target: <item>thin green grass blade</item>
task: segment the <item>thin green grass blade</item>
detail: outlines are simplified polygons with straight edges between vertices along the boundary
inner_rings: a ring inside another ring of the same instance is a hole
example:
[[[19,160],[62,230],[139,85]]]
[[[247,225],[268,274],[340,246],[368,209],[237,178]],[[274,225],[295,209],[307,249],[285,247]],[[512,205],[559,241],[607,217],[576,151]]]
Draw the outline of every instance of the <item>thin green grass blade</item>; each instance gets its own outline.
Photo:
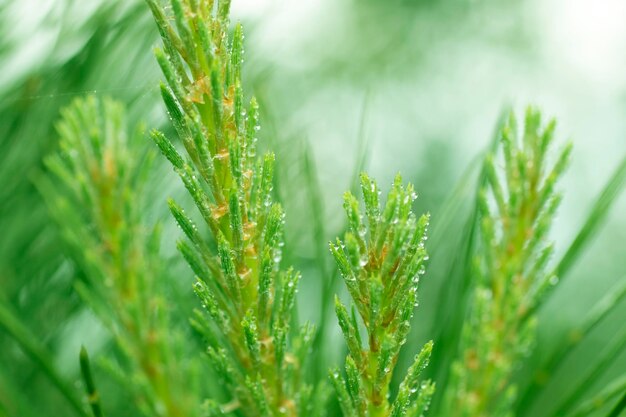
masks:
[[[429,239],[429,247],[433,252],[439,244],[444,242],[448,239],[455,218],[461,214],[464,206],[464,201],[469,200],[472,194],[470,188],[474,187],[474,173],[480,169],[482,159],[484,155],[480,154],[473,159],[463,173],[460,180],[457,183],[452,191],[442,204],[442,209],[433,221],[432,233]]]
[[[555,412],[550,415],[557,417],[567,415],[573,407],[578,403],[579,399],[583,397],[588,389],[598,380],[611,365],[615,359],[622,351],[626,345],[626,330],[616,337],[610,343],[599,355],[599,359],[592,365],[590,370],[585,377],[580,379],[575,385],[575,387],[568,396],[563,399]]]
[[[53,365],[53,361],[46,349],[42,346],[38,340],[5,305],[0,304],[0,326],[19,344],[22,349],[37,365],[52,384],[62,395],[78,416],[89,417],[70,385],[61,377]]]
[[[369,162],[368,158],[370,154],[370,144],[366,132],[366,126],[369,104],[369,91],[364,97],[362,105],[357,136],[357,140],[356,161],[351,176],[350,184],[348,188],[352,194],[358,194],[360,187],[360,175],[367,169]],[[323,319],[322,325],[329,320],[333,303],[334,297],[339,271],[337,265],[333,262],[332,279],[328,283],[328,287],[324,289],[323,294],[324,298],[323,302],[325,305],[322,312],[325,316]],[[318,333],[318,338],[324,338],[324,329],[320,326]],[[347,349],[345,345],[342,347],[341,358],[347,354]],[[328,246],[328,242],[324,241],[324,256],[326,256]],[[347,230],[347,224],[345,224],[342,232]],[[319,371],[321,376],[323,369]]]
[[[626,156],[625,156],[605,186],[603,190],[595,202],[584,224],[571,244],[557,265],[555,272],[556,276],[562,281],[568,274],[590,242],[604,222],[608,214],[610,209],[626,187]],[[549,298],[552,290],[548,289],[532,309],[529,309],[528,316],[532,316]]]
[[[583,403],[571,414],[567,417],[586,417],[604,407],[618,396],[621,394],[626,395],[626,375],[615,380],[607,385],[605,389],[592,398]],[[620,403],[619,399],[615,409]],[[622,407],[619,411],[623,410],[623,405]]]
[[[626,392],[624,392],[620,400],[613,409],[607,416],[608,417],[619,417],[626,408]]]
[[[364,172],[367,168],[369,161],[368,159],[370,154],[370,144],[366,132],[366,122],[368,117],[369,99],[369,93],[366,93],[362,105],[360,117],[358,133],[357,134],[357,147],[356,154],[357,158],[352,175],[349,189],[354,195],[358,194],[360,183],[359,179],[361,172]]]
[[[304,174],[306,182],[307,193],[311,207],[313,230],[313,237],[315,248],[316,265],[325,283],[324,298],[323,303],[329,305],[333,298],[331,292],[328,298],[326,297],[331,278],[331,274],[328,267],[327,261],[327,234],[324,215],[325,209],[316,164],[313,157],[309,142],[305,141],[303,154],[302,158],[304,163]],[[325,325],[323,319],[320,324],[320,329]]]
[[[563,257],[560,261],[556,270],[559,278],[567,274],[582,251],[600,227],[605,219],[612,205],[617,199],[626,187],[626,156],[625,156],[614,173],[609,180],[599,197],[596,201],[585,223]]]
[[[313,243],[315,254],[316,265],[322,281],[322,289],[320,293],[320,319],[313,346],[313,354],[317,357],[312,363],[318,364],[326,362],[322,360],[324,354],[323,349],[326,339],[326,332],[332,311],[332,302],[336,284],[337,269],[331,270],[327,263],[327,233],[325,225],[323,200],[316,166],[309,143],[305,141],[302,159],[304,163],[304,175],[312,214],[313,234]],[[314,380],[320,380],[324,372],[323,367],[315,365],[314,370],[315,375]]]
[[[455,259],[451,264],[450,271],[447,276],[452,278],[447,286],[440,290],[434,322],[438,324],[438,328],[433,330],[437,333],[434,339],[438,349],[433,350],[432,362],[436,364],[434,376],[438,386],[445,386],[448,376],[450,364],[456,355],[468,297],[471,289],[471,284],[467,278],[468,273],[471,269],[472,255],[475,243],[476,231],[478,227],[479,199],[479,192],[487,181],[487,173],[485,161],[487,155],[494,152],[500,139],[500,132],[505,123],[510,110],[506,107],[499,116],[491,139],[488,146],[480,156],[480,160],[483,160],[476,183],[471,211],[468,216],[462,232],[464,239],[460,246]],[[433,415],[437,414],[444,390],[436,391],[431,407]],[[469,175],[464,175],[460,185],[454,188],[456,192],[461,190]],[[449,308],[455,306],[454,310]]]
[[[4,373],[5,370],[0,368],[0,417],[38,417],[41,415],[33,410],[32,402],[20,388]]]
[[[536,370],[533,374],[532,380],[525,391],[521,393],[519,402],[521,414],[531,406],[543,388],[541,381],[545,381],[548,376],[553,375],[563,362],[569,355],[587,336],[606,317],[626,298],[626,277],[624,277],[605,294],[593,307],[580,324],[569,331],[568,337],[564,338],[561,344],[556,347],[545,363]]]
[[[104,417],[100,400],[100,396],[95,384],[88,354],[84,346],[80,350],[79,359],[80,367],[85,386],[88,402],[91,408],[94,417]]]

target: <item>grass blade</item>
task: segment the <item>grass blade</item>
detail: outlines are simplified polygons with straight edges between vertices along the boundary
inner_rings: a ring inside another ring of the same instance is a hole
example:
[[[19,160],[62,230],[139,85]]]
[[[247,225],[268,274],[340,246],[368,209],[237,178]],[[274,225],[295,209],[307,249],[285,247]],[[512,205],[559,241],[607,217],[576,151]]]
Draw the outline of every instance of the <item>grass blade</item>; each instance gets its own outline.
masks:
[[[33,410],[32,400],[15,384],[13,380],[3,373],[4,369],[0,369],[0,417],[39,417],[39,413]]]
[[[534,371],[532,380],[527,388],[520,397],[519,404],[521,408],[520,415],[533,403],[536,397],[541,391],[543,385],[540,381],[545,379],[545,375],[552,375],[568,356],[602,320],[610,314],[626,297],[626,276],[613,287],[609,290],[603,298],[598,301],[580,325],[570,330],[569,334],[560,345],[556,347],[548,359],[544,364]]]
[[[363,100],[357,137],[356,161],[352,175],[350,185],[350,191],[354,194],[358,194],[359,186],[360,182],[359,181],[360,173],[367,169],[370,145],[366,132],[366,123],[368,114],[369,102],[369,93],[366,94]]]
[[[83,408],[81,403],[70,386],[59,374],[52,364],[53,361],[45,347],[40,344],[38,340],[5,305],[0,304],[0,328],[4,328],[7,333],[18,343],[26,355],[30,357],[37,365],[48,379],[55,386],[78,416],[89,417]]]
[[[609,414],[607,417],[619,417],[622,412],[626,409],[626,393],[624,393],[618,403],[614,408]]]
[[[325,225],[323,200],[316,166],[309,143],[305,140],[303,156],[305,180],[312,214],[313,234],[313,244],[315,253],[316,265],[322,280],[322,289],[320,295],[320,319],[313,346],[313,354],[317,357],[312,363],[318,364],[323,363],[324,351],[323,347],[326,340],[326,331],[332,309],[333,294],[336,286],[337,269],[331,271],[327,263],[327,235]],[[315,380],[319,380],[323,374],[323,366],[314,366]]]
[[[579,258],[606,219],[610,209],[621,193],[626,187],[626,156],[625,156],[614,173],[609,180],[593,206],[584,224],[571,244],[557,265],[555,272],[556,276],[562,281],[568,274],[572,267]],[[537,303],[529,311],[528,317],[536,311],[549,299],[552,287],[550,287]]]
[[[572,413],[567,417],[585,417],[590,415],[595,411],[607,405],[608,402],[612,400],[617,396],[626,392],[626,376],[617,379],[607,385],[607,387],[591,399],[587,400]],[[618,407],[622,402],[624,400],[618,402],[613,410],[617,409],[622,410],[625,404],[622,404],[622,409]],[[619,415],[619,411],[617,414],[612,414],[613,412],[607,416],[615,416]]]
[[[104,416],[100,402],[100,398],[94,381],[89,358],[87,351],[83,345],[80,352],[79,359],[81,371],[85,385],[86,392],[89,404],[90,404],[94,417],[102,417]]]
[[[617,336],[599,356],[600,359],[593,365],[587,375],[576,383],[575,387],[567,397],[562,401],[556,411],[552,414],[554,417],[567,415],[570,410],[577,402],[577,400],[583,396],[588,388],[592,386],[603,374],[613,362],[616,356],[620,354],[626,345],[626,332]]]
[[[449,373],[449,368],[458,348],[460,333],[465,315],[465,311],[471,288],[471,283],[466,278],[471,269],[472,255],[474,249],[476,232],[478,225],[479,201],[479,191],[487,181],[487,174],[484,162],[481,165],[476,184],[471,211],[468,216],[462,232],[464,237],[461,243],[447,275],[451,280],[440,292],[434,322],[439,323],[439,327],[433,330],[437,332],[434,339],[437,347],[433,352],[432,362],[437,364],[434,378],[439,386],[445,386]],[[483,162],[486,156],[495,150],[500,139],[499,134],[506,121],[509,110],[505,108],[500,115],[488,146],[480,157]],[[435,395],[432,402],[433,416],[439,412],[439,406],[444,390],[439,390]],[[455,188],[455,194],[460,191],[470,175],[464,175],[461,181],[461,185]],[[449,309],[450,304],[457,307],[453,310]],[[473,170],[473,163],[469,170]]]
[[[559,277],[566,275],[569,271],[574,263],[580,256],[581,252],[589,241],[597,231],[606,217],[612,205],[617,199],[626,186],[626,156],[625,156],[596,201],[586,221],[573,242],[559,263],[557,269],[557,273]]]

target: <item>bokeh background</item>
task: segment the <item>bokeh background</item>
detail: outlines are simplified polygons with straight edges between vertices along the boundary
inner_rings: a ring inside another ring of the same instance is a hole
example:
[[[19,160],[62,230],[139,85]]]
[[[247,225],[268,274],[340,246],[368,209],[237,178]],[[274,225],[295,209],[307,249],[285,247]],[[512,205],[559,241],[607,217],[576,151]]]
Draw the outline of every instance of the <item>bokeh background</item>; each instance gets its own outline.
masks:
[[[557,141],[574,141],[572,164],[561,185],[565,197],[551,236],[560,255],[569,247],[606,182],[626,154],[626,7],[624,0],[300,0],[233,0],[233,16],[246,27],[245,81],[262,105],[262,139],[278,150],[279,193],[287,208],[287,260],[303,271],[299,308],[301,318],[317,322],[322,314],[318,300],[323,276],[334,274],[330,257],[321,248],[342,231],[341,194],[354,185],[354,172],[364,167],[385,186],[398,171],[414,184],[420,196],[416,208],[432,213],[431,266],[424,280],[409,351],[437,333],[440,308],[469,206],[481,155],[487,147],[502,113],[512,108],[519,114],[531,103],[558,120]],[[77,353],[82,343],[95,352],[106,349],[110,338],[80,301],[72,287],[77,271],[36,187],[38,177],[46,174],[41,159],[56,148],[54,125],[60,109],[78,95],[108,95],[127,103],[130,121],[167,129],[167,119],[158,93],[159,71],[151,52],[158,39],[149,11],[140,0],[0,0],[0,298],[50,350],[57,366],[69,380],[77,379]],[[611,209],[604,225],[541,313],[538,345],[529,363],[540,361],[608,290],[626,277],[626,197],[620,197]],[[547,416],[555,396],[567,396],[570,378],[586,373],[600,350],[624,338],[626,307],[623,302],[584,342],[524,415]],[[0,397],[30,398],[36,411],[63,405],[37,367],[0,331]],[[174,243],[180,234],[168,217],[165,196],[182,196],[181,187],[166,164],[157,164],[153,178],[154,202],[145,216],[164,223],[163,256],[170,260],[172,275],[183,293],[190,294],[192,276],[177,256]],[[593,392],[615,377],[626,374],[626,350],[623,343],[603,374],[588,391]],[[339,363],[343,355],[340,337],[332,317],[326,335],[333,342],[323,356],[321,367]],[[305,171],[314,167],[318,181],[312,188]],[[322,215],[322,229],[306,220]]]

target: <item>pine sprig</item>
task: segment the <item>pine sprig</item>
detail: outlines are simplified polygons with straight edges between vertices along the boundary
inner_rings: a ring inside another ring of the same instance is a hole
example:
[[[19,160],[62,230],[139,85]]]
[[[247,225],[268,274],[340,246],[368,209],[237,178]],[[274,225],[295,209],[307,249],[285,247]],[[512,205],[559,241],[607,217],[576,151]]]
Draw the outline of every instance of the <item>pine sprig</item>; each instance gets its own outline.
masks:
[[[99,100],[92,96],[78,99],[62,111],[62,117],[57,127],[60,136],[59,151],[49,156],[44,162],[57,181],[41,180],[40,188],[56,221],[60,224],[63,237],[73,252],[75,261],[85,273],[86,281],[78,281],[75,286],[82,297],[112,333],[126,360],[119,372],[123,379],[134,381],[131,392],[138,408],[148,416],[193,416],[197,393],[183,388],[182,381],[188,381],[191,374],[187,366],[180,366],[178,355],[182,352],[174,347],[175,331],[170,328],[169,313],[164,304],[161,282],[162,265],[159,255],[159,229],[146,226],[142,217],[145,206],[138,197],[144,189],[152,155],[144,150],[141,128],[129,135],[125,123],[123,105],[109,99]],[[101,412],[100,404],[91,402],[94,413]],[[95,389],[89,372],[87,389]],[[85,373],[86,355],[81,354],[81,365]]]
[[[102,417],[104,416],[101,403],[100,402],[100,395],[95,384],[91,368],[89,356],[86,349],[82,346],[79,356],[79,360],[81,372],[85,386],[88,402],[94,417]]]
[[[535,317],[529,314],[541,299],[546,289],[555,284],[558,278],[548,266],[553,247],[545,241],[562,197],[554,189],[567,164],[572,146],[566,145],[552,164],[548,161],[554,137],[555,124],[553,120],[542,126],[540,112],[530,107],[526,113],[523,131],[518,136],[516,120],[512,114],[501,132],[502,162],[497,162],[492,154],[485,160],[486,185],[480,194],[480,244],[477,250],[473,275],[475,294],[469,315],[463,330],[460,359],[453,365],[452,378],[446,389],[446,399],[442,415],[459,416],[511,416],[517,390],[511,379],[516,365],[528,352],[534,341]]]
[[[157,48],[155,54],[167,83],[160,86],[164,102],[185,151],[184,158],[161,132],[152,132],[153,140],[178,173],[201,215],[202,223],[197,225],[176,202],[169,201],[170,211],[191,243],[179,243],[179,249],[198,278],[195,288],[209,316],[198,314],[194,320],[195,327],[203,332],[209,345],[210,359],[223,376],[241,416],[296,416],[303,405],[299,403],[310,389],[300,375],[311,337],[296,337],[292,328],[294,300],[300,275],[295,271],[281,267],[284,215],[282,207],[272,199],[274,155],[270,153],[258,158],[256,152],[257,132],[259,128],[258,106],[254,98],[245,103],[241,79],[243,55],[243,31],[241,25],[236,25],[233,34],[229,35],[229,1],[170,0],[170,14],[154,0],[148,0],[163,41],[163,49]],[[218,408],[211,406],[209,415],[216,415]],[[311,328],[306,326],[302,331],[305,335]]]
[[[381,211],[378,186],[365,174],[361,174],[361,184],[367,224],[363,220],[358,201],[350,192],[345,194],[344,205],[348,221],[348,230],[343,239],[329,245],[355,306],[350,316],[342,303],[336,298],[336,313],[348,347],[349,355],[346,360],[346,376],[343,381],[338,370],[330,373],[344,416],[366,417],[391,416],[395,417],[420,416],[427,407],[434,387],[430,382],[421,381],[420,375],[428,363],[432,349],[432,342],[427,343],[416,357],[400,387],[395,401],[391,402],[389,396],[390,381],[401,347],[405,343],[410,327],[410,322],[417,300],[417,289],[420,275],[424,274],[424,263],[428,258],[424,245],[429,218],[427,214],[417,218],[412,211],[412,204],[416,196],[411,185],[403,188],[401,176],[396,177],[384,207]],[[361,337],[355,308],[363,322],[366,332],[365,344]]]

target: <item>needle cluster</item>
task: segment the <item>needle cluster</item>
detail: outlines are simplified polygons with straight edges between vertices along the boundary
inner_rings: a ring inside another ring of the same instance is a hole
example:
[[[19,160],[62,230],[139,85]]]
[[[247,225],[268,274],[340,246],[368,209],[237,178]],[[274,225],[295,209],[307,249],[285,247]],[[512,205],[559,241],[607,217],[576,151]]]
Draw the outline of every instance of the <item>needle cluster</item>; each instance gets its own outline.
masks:
[[[472,279],[476,287],[470,312],[463,331],[460,357],[454,366],[451,384],[447,388],[447,416],[510,416],[517,389],[512,379],[517,364],[528,352],[534,342],[535,317],[534,312],[546,290],[557,283],[558,278],[548,264],[554,247],[545,241],[562,196],[555,190],[555,186],[567,165],[572,145],[566,145],[553,162],[548,160],[554,137],[555,121],[551,120],[543,127],[539,110],[529,108],[526,113],[523,131],[519,134],[515,118],[512,114],[501,131],[501,154],[498,159],[495,155],[488,156],[485,162],[486,184],[480,192],[480,245],[477,249]]]
[[[291,268],[281,266],[284,212],[273,196],[274,155],[270,152],[257,158],[258,106],[255,98],[246,101],[241,81],[243,54],[243,31],[241,25],[236,25],[233,34],[229,35],[229,1],[191,0],[171,0],[169,13],[154,0],[148,0],[163,41],[163,49],[157,49],[155,55],[167,82],[161,86],[162,96],[172,122],[184,148],[184,156],[179,153],[171,141],[158,131],[152,132],[152,138],[177,172],[193,200],[201,218],[201,225],[197,225],[176,201],[169,200],[170,211],[188,239],[178,243],[180,251],[197,277],[194,288],[205,310],[193,319],[194,325],[207,339],[210,360],[228,388],[232,398],[227,404],[207,403],[208,415],[219,415],[236,409],[246,416],[287,416],[306,415],[312,390],[304,383],[301,372],[312,338],[313,328],[307,325],[293,330],[293,307],[300,274]]]
[[[381,208],[378,186],[375,181],[362,173],[361,187],[365,209],[364,219],[357,198],[350,193],[345,194],[344,203],[349,229],[342,240],[329,244],[353,303],[351,312],[336,298],[336,313],[348,347],[349,354],[346,360],[346,376],[343,381],[338,370],[330,373],[345,417],[420,416],[428,406],[435,385],[428,381],[420,381],[420,374],[427,365],[432,348],[432,341],[425,345],[408,371],[394,401],[389,399],[391,378],[401,347],[405,344],[416,303],[419,278],[425,271],[424,263],[428,259],[425,244],[429,215],[416,216],[411,209],[416,196],[411,185],[404,187],[400,175],[396,177],[385,205]],[[365,335],[361,336],[363,326]]]

